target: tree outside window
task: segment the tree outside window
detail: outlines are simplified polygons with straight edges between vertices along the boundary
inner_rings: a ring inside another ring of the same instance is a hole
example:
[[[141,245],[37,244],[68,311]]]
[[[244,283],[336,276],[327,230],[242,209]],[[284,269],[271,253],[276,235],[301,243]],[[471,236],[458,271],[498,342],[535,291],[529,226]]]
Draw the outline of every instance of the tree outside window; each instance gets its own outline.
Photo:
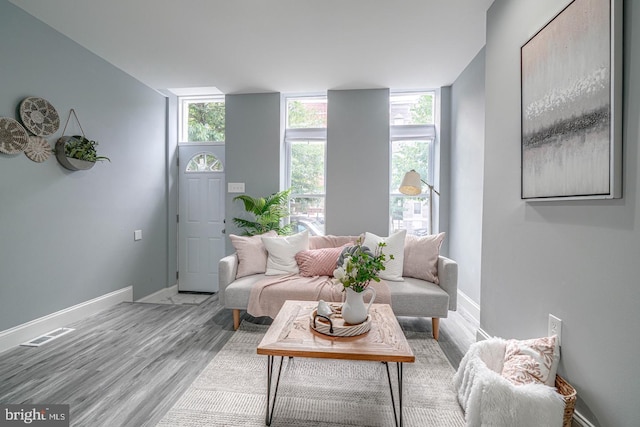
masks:
[[[431,140],[424,140],[420,141],[392,141],[392,148],[391,189],[390,201],[391,231],[406,229],[411,234],[429,234],[429,200],[426,193],[416,196],[409,196],[399,193],[398,189],[406,172],[414,169],[424,178],[428,177],[429,162],[431,148]]]
[[[419,92],[417,93],[392,93],[390,97],[391,142],[390,213],[391,232],[405,229],[411,234],[419,235],[433,233],[430,229],[430,199],[427,191],[417,196],[409,196],[401,194],[398,189],[406,173],[412,169],[419,173],[423,180],[429,181],[432,174],[432,146],[435,134],[434,125],[434,106],[435,94],[431,92]]]
[[[307,230],[313,235],[324,235],[325,164],[327,98],[323,97],[306,97],[286,98],[286,108],[287,112],[285,138],[288,163],[288,184],[291,190],[290,222],[295,232]]]
[[[209,97],[185,98],[180,98],[180,142],[221,142],[225,140],[225,107],[224,98],[219,97],[213,98]]]
[[[287,99],[287,128],[293,129],[308,128],[326,128],[327,118],[327,106],[326,97],[321,98],[309,97],[301,98]]]
[[[434,125],[434,92],[428,92],[426,93],[395,93],[390,96],[390,125]]]

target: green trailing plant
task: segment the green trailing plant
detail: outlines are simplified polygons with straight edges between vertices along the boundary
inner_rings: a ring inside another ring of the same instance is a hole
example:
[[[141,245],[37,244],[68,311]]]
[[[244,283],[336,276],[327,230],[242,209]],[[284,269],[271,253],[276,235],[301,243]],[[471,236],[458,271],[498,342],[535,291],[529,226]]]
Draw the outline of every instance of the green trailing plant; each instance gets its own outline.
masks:
[[[64,148],[66,157],[93,162],[106,160],[110,162],[110,158],[103,156],[98,156],[96,146],[99,144],[95,141],[90,140],[83,136],[75,135],[66,142]]]
[[[243,229],[243,234],[249,236],[261,234],[269,231],[274,230],[280,235],[290,235],[292,230],[291,225],[287,224],[283,224],[283,220],[289,216],[289,200],[291,189],[287,189],[279,192],[274,193],[266,197],[255,198],[245,194],[237,196],[232,200],[236,201],[239,200],[243,202],[245,211],[253,217],[249,219],[241,218],[233,218],[235,225]]]

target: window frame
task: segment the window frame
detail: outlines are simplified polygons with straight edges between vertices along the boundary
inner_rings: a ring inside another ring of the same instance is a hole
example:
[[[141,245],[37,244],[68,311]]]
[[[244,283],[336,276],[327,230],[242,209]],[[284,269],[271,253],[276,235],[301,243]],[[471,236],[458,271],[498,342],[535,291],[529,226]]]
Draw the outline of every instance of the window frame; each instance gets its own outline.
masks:
[[[291,128],[287,127],[289,122],[288,117],[288,101],[291,100],[307,98],[308,99],[322,99],[327,100],[327,93],[317,94],[293,95],[287,95],[283,97],[284,101],[284,118],[285,130],[283,139],[285,152],[284,158],[285,160],[285,177],[284,175],[285,188],[292,188],[292,146],[294,142],[315,141],[320,141],[324,142],[323,176],[324,190],[322,193],[303,194],[292,193],[289,199],[302,198],[314,198],[322,200],[323,210],[323,217],[326,217],[326,187],[327,165],[327,127],[317,128]]]
[[[192,156],[191,158],[186,161],[185,170],[182,172],[186,174],[211,173],[225,173],[224,166],[224,162],[218,158],[215,154],[209,151],[200,151]],[[188,170],[189,166],[194,159],[199,156],[205,155],[205,160],[208,155],[212,156],[217,162],[213,164],[220,164],[220,169],[214,170],[191,170],[193,171]],[[198,145],[192,143],[190,145]]]
[[[404,125],[396,124],[390,125],[389,154],[389,179],[390,187],[393,185],[393,142],[408,141],[425,142],[429,144],[427,164],[428,164],[427,177],[421,176],[423,180],[433,185],[435,176],[435,148],[437,135],[435,121],[437,114],[436,108],[437,104],[437,91],[433,90],[416,90],[414,91],[390,92],[390,98],[395,95],[410,94],[431,94],[433,102],[432,112],[434,119],[434,124],[420,124],[422,125],[410,124]],[[428,227],[428,233],[433,235],[435,226],[433,219],[434,212],[433,205],[433,194],[428,188],[424,191],[425,187],[423,183],[423,192],[414,196],[407,195],[400,193],[399,188],[390,188],[389,193],[390,201],[395,197],[402,197],[408,199],[426,199],[429,208]],[[393,217],[390,203],[389,217],[391,231],[395,231],[393,225]],[[411,209],[415,209],[415,204]],[[402,171],[405,173],[409,171]]]
[[[179,145],[186,144],[206,144],[219,143],[224,144],[224,140],[220,141],[189,141],[188,132],[189,132],[188,121],[188,108],[184,107],[190,103],[202,102],[219,102],[225,105],[225,115],[226,113],[225,95],[192,95],[188,96],[178,96],[178,136],[177,140]],[[225,130],[225,138],[226,140],[226,128]]]

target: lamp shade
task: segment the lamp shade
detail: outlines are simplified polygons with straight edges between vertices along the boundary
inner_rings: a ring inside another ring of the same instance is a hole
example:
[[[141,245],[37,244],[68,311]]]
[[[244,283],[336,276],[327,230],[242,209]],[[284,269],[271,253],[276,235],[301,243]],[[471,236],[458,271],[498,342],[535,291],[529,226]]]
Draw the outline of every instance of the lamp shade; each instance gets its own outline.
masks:
[[[402,194],[409,195],[417,195],[422,193],[422,185],[420,175],[414,169],[406,173],[400,186],[399,190]]]

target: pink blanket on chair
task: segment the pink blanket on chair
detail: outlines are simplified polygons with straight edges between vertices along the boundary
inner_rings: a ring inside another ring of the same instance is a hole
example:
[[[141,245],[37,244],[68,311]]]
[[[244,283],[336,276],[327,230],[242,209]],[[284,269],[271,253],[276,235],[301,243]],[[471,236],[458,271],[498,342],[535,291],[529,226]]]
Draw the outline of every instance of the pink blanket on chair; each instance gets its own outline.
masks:
[[[321,299],[328,302],[339,302],[343,300],[342,284],[333,282],[333,278],[326,276],[303,277],[295,274],[268,277],[257,282],[251,290],[247,311],[251,315],[255,317],[268,316],[274,319],[286,300],[317,301]],[[389,288],[385,281],[369,283],[375,290],[377,295],[375,303],[391,303]],[[365,301],[369,301],[369,293],[365,297]]]

